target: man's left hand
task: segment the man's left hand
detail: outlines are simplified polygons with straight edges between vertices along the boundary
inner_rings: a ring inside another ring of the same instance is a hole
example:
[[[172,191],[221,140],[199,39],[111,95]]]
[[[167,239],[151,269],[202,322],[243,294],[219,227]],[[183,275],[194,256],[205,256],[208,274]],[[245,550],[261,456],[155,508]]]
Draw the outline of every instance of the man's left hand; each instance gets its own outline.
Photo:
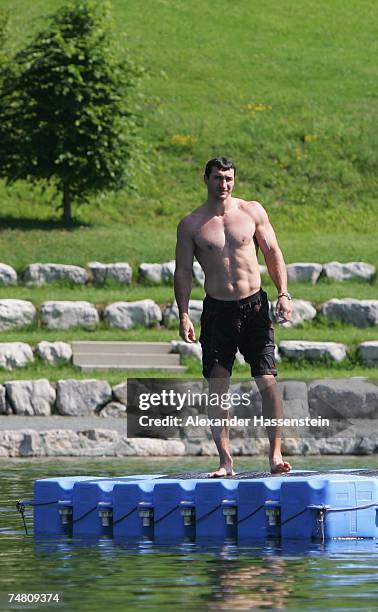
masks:
[[[292,305],[291,301],[286,296],[282,296],[277,300],[276,309],[276,317],[279,322],[283,323],[291,320],[292,314]]]

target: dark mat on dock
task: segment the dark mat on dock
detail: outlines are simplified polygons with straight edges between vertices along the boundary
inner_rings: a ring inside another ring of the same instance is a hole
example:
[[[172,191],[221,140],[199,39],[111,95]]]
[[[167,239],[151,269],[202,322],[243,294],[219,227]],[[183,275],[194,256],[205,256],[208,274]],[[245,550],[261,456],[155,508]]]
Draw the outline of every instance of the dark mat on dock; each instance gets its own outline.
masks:
[[[352,469],[350,470],[333,470],[311,471],[299,471],[277,474],[272,474],[269,472],[254,472],[252,471],[240,472],[232,476],[220,477],[223,479],[235,480],[268,478],[269,477],[274,478],[278,476],[287,478],[294,477],[309,477],[311,476],[339,474],[348,476],[349,475],[368,477],[378,477],[378,470],[368,469]],[[205,473],[188,473],[168,474],[159,478],[170,478],[183,480],[198,479],[205,479],[209,478],[209,472]]]

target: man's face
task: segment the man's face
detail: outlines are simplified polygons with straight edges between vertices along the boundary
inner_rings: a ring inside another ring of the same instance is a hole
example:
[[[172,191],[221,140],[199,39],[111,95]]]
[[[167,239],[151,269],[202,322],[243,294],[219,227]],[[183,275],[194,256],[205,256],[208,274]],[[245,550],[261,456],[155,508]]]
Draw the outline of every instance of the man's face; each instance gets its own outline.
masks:
[[[234,185],[234,169],[224,170],[212,167],[209,177],[205,177],[205,182],[207,186],[208,190],[208,195],[220,200],[224,200],[231,195]]]

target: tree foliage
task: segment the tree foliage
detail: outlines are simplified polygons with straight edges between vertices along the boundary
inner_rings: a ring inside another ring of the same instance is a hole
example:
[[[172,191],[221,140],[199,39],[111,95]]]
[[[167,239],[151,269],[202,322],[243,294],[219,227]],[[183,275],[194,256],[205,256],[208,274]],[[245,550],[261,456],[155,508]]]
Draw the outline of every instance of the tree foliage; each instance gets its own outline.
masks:
[[[130,61],[121,61],[117,58],[110,30],[108,12],[102,3],[95,3],[88,0],[76,0],[63,7],[51,19],[49,27],[38,34],[33,41],[15,55],[2,80],[0,98],[0,175],[10,183],[21,179],[37,182],[41,180],[53,181],[61,193],[65,222],[72,221],[71,202],[85,199],[91,194],[108,189],[117,189],[125,184],[125,168],[130,157],[130,149],[137,119],[132,109],[133,93],[141,70]]]

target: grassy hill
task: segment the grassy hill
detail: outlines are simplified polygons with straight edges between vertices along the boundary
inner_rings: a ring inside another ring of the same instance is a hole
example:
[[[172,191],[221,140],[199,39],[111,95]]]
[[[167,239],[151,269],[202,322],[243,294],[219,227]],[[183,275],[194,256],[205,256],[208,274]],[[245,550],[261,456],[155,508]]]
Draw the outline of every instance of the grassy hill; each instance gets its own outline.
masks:
[[[374,112],[376,108],[374,45],[373,1],[305,0],[266,1],[246,0],[211,2],[207,0],[111,0],[110,5],[120,53],[130,54],[149,71],[142,87],[147,96],[145,108],[146,123],[141,136],[149,148],[149,172],[140,167],[137,179],[138,193],[109,194],[81,208],[78,214],[81,221],[96,224],[140,224],[172,228],[180,217],[200,202],[204,195],[202,177],[204,162],[216,153],[234,157],[238,170],[237,194],[248,199],[258,199],[264,204],[282,234],[307,233],[371,232],[374,200]],[[59,0],[2,0],[1,8],[10,12],[10,48],[20,47],[31,34],[45,25],[45,17],[63,3]],[[52,192],[42,194],[21,183],[10,190],[0,186],[1,215],[5,226],[14,218],[48,219],[58,215],[50,203]]]

